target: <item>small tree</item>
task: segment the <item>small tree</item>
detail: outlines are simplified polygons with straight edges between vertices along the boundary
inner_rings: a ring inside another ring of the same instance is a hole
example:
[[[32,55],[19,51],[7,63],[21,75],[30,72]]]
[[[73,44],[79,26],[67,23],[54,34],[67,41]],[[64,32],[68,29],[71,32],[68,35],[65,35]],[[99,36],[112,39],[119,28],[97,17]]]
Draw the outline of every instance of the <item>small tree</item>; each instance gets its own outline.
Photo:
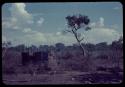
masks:
[[[84,48],[81,43],[81,40],[82,42],[84,38],[83,36],[82,38],[80,33],[78,33],[78,31],[82,26],[85,30],[86,31],[91,29],[88,25],[90,21],[91,20],[87,17],[89,16],[80,15],[79,13],[79,16],[74,15],[72,16],[67,16],[66,19],[68,23],[68,27],[72,30],[66,30],[66,32],[68,32],[72,33],[75,37],[80,46],[82,50],[83,56],[86,56],[86,53]]]
[[[12,44],[9,40],[8,42],[3,42],[2,45],[2,50],[3,48],[2,53],[2,57],[4,57],[8,49]]]

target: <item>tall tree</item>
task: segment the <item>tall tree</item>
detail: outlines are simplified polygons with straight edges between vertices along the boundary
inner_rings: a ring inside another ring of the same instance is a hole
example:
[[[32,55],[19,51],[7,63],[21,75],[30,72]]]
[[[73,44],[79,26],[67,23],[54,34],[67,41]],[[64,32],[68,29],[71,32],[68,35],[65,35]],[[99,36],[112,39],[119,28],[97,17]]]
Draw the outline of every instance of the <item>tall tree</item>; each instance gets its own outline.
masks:
[[[79,46],[80,46],[82,50],[83,56],[87,56],[84,48],[82,44],[81,45],[81,41],[83,41],[84,37],[81,36],[81,33],[78,33],[78,30],[83,27],[84,30],[87,31],[91,29],[88,25],[89,25],[90,21],[91,20],[87,17],[89,16],[82,15],[80,14],[77,16],[78,15],[68,16],[66,18],[68,25],[68,26],[70,29],[71,30],[66,30],[66,32],[69,32],[73,34],[79,44]]]

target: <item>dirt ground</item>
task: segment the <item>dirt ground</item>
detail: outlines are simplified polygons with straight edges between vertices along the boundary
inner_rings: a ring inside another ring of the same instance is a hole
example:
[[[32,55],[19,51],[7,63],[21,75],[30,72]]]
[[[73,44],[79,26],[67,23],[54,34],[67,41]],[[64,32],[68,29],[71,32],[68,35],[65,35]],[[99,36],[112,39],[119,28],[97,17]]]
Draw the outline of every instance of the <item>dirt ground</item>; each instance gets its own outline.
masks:
[[[34,85],[34,84],[38,85],[41,84],[39,85],[46,84],[94,84],[94,82],[90,79],[92,79],[89,74],[91,73],[85,72],[78,72],[72,71],[74,72],[66,72],[59,74],[61,73],[49,74],[38,74],[33,76],[29,74],[25,74],[11,75],[3,75],[3,83],[7,85]],[[106,83],[104,84],[111,83],[109,84],[117,83],[121,83],[122,81],[122,79],[118,80],[116,79],[118,78],[113,78],[112,81],[106,81],[98,82],[98,84],[101,83]],[[84,79],[82,78],[84,78],[85,81],[80,81],[80,78]],[[108,73],[106,73],[104,74],[104,71],[103,74],[106,75],[108,76]],[[99,79],[101,79],[105,80],[104,79],[104,76]],[[109,79],[109,77],[106,78]]]

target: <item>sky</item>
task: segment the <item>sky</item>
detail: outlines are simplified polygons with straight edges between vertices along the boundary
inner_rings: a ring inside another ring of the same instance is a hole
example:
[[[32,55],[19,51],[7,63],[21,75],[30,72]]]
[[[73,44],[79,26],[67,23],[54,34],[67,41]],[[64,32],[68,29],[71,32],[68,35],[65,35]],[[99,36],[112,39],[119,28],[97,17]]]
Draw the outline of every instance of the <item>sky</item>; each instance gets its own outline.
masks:
[[[90,18],[90,23],[89,25],[92,29],[88,31],[84,31],[84,28],[82,28],[78,31],[84,38],[83,42],[86,43],[92,43],[96,44],[102,42],[107,42],[109,45],[113,40],[118,40],[120,36],[123,36],[123,7],[121,3],[119,2],[66,2],[58,3],[60,2],[56,3],[7,3],[3,4],[2,9],[2,42],[11,41],[13,45],[17,45],[21,44],[30,45],[32,44],[37,45],[42,45],[46,44],[49,45],[53,45],[60,42],[65,44],[66,45],[71,45],[77,42],[75,38],[72,34],[69,33],[65,34],[61,33],[65,30],[68,29],[67,24],[65,17],[69,15],[75,15],[79,14],[86,15]]]

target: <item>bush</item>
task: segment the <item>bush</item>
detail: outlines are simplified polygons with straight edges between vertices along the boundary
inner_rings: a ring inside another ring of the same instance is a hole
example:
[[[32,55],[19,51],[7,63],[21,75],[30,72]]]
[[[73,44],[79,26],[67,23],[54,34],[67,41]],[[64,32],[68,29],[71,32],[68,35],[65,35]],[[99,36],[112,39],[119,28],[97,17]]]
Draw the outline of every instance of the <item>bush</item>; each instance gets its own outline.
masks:
[[[14,67],[10,67],[8,68],[4,68],[3,71],[4,74],[15,74],[15,68]]]

